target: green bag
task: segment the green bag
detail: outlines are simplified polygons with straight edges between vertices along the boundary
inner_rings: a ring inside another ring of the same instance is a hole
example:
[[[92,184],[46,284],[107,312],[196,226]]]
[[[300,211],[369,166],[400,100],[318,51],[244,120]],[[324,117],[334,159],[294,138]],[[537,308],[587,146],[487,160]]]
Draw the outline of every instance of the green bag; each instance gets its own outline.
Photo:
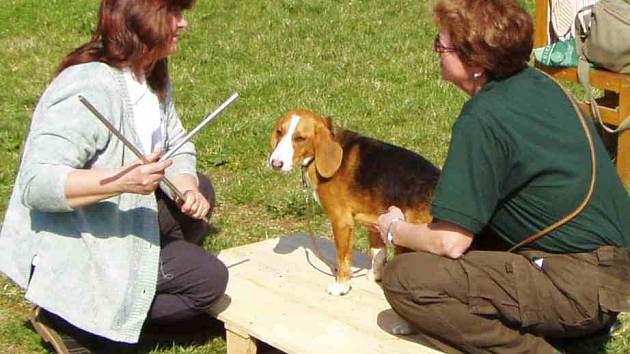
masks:
[[[547,66],[556,67],[577,67],[578,63],[578,56],[576,50],[575,39],[573,38],[566,41],[558,41],[547,46],[533,49],[534,56],[537,62],[541,63]]]
[[[592,96],[588,73],[589,69],[589,62],[598,67],[614,72],[630,74],[630,3],[626,0],[602,0],[579,11],[575,19],[576,33],[576,44],[577,52],[580,58],[578,65],[578,78],[590,97],[592,115],[597,118],[605,130],[612,133],[618,132],[630,128],[630,117],[625,118],[615,130],[603,125],[596,102]]]

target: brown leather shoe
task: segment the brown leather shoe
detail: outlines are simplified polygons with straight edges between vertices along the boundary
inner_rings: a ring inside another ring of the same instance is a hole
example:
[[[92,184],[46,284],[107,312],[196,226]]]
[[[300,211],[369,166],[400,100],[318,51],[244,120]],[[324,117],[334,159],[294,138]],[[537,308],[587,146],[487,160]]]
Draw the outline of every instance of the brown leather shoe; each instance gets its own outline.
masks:
[[[32,310],[30,319],[29,320],[35,331],[39,334],[43,341],[51,345],[56,354],[91,354],[93,352],[81,344],[74,338],[68,335],[54,329],[52,324],[47,315],[48,312],[36,305]]]

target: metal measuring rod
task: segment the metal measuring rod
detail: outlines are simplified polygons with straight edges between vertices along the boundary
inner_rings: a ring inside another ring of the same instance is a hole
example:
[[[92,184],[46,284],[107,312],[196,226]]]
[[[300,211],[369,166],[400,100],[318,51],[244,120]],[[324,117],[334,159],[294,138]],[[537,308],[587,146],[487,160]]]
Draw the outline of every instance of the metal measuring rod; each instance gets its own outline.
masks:
[[[150,163],[143,154],[124,136],[84,97],[80,95],[78,97],[81,102],[122,142],[128,148],[144,163]],[[183,201],[186,200],[184,196],[174,184],[165,176],[163,176],[162,179],[166,186],[171,189],[175,195]]]
[[[164,154],[160,159],[160,161],[168,159],[179,149],[212,120],[222,112],[227,106],[235,101],[240,96],[236,93],[234,93],[214,111],[201,122],[201,123],[185,136],[182,139],[179,143]],[[79,99],[109,130],[144,163],[148,163],[149,162],[141,152],[127,139],[84,97],[79,94]],[[177,197],[183,201],[185,198],[183,194],[166,176],[162,176],[162,180],[165,184]],[[203,218],[204,221],[208,222],[207,218]]]
[[[214,111],[185,136],[182,139],[177,145],[173,147],[164,154],[160,159],[160,161],[165,160],[173,156],[175,152],[181,148],[185,144],[196,134],[203,128],[219,114],[229,105],[235,101],[239,97],[238,93],[234,93]]]

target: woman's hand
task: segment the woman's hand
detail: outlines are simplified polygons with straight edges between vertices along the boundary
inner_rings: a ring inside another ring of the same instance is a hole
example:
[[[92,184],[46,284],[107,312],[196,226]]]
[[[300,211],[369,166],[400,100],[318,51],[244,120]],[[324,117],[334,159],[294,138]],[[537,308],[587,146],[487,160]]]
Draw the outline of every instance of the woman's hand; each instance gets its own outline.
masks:
[[[208,214],[210,210],[210,204],[206,198],[197,190],[186,190],[184,193],[185,201],[178,200],[181,204],[180,209],[182,213],[196,219],[205,219]]]
[[[373,230],[379,232],[381,237],[386,244],[391,243],[408,249],[414,251],[423,251],[455,259],[459,258],[467,251],[471,244],[473,239],[473,234],[464,228],[446,221],[440,220],[434,220],[427,224],[417,224],[405,222],[404,215],[400,209],[394,206],[390,206],[387,213],[380,215],[376,223],[371,226]],[[387,240],[388,228],[393,237],[392,242]],[[400,221],[396,222],[397,217]]]
[[[160,179],[164,176],[164,172],[173,162],[169,160],[159,161],[161,151],[157,151],[145,157],[149,160],[148,164],[138,160],[120,168],[75,169],[68,174],[65,185],[64,190],[68,205],[72,208],[82,207],[119,194],[124,193],[151,194],[155,191],[159,184]]]
[[[405,217],[402,211],[398,207],[394,206],[390,206],[385,214],[380,215],[377,220],[377,223],[373,224],[373,230],[378,231],[384,243],[387,244],[391,243],[387,238],[388,231],[392,232],[391,231],[392,222],[404,221]]]
[[[122,193],[132,193],[148,195],[152,193],[158,188],[160,181],[164,175],[166,169],[172,164],[172,160],[159,161],[162,152],[158,150],[146,156],[148,163],[137,160],[123,167],[118,174],[119,178],[118,180],[119,190]]]

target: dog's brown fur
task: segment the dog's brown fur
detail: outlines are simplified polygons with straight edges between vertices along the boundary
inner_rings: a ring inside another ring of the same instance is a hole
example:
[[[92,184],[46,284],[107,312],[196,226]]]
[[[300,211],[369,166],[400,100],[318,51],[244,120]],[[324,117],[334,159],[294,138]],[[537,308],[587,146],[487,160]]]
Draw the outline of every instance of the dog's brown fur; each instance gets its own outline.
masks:
[[[351,269],[352,234],[355,223],[368,225],[376,222],[379,215],[385,212],[390,205],[401,207],[407,221],[418,223],[430,222],[430,203],[440,172],[438,168],[421,156],[411,151],[332,126],[331,118],[324,118],[306,110],[292,110],[278,120],[271,137],[271,144],[274,151],[289,128],[292,117],[299,117],[299,122],[295,129],[292,139],[293,154],[292,165],[301,167],[304,161],[309,161],[307,169],[308,178],[332,226],[337,251],[338,271],[336,280],[338,284],[348,284],[346,292],[349,288]],[[369,230],[370,249],[382,249],[384,245],[377,232]],[[269,162],[274,169],[282,169],[282,164],[272,155]],[[376,280],[380,278],[379,274],[373,274]]]

